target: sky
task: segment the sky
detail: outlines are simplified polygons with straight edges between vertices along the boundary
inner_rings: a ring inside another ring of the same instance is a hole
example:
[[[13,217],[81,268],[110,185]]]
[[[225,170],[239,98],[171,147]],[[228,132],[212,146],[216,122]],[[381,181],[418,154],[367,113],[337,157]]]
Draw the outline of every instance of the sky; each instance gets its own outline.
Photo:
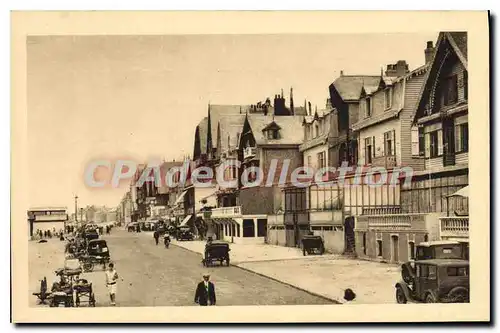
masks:
[[[142,36],[30,36],[27,40],[29,179],[29,198],[31,206],[67,206],[71,214],[74,210],[74,196],[78,195],[79,207],[93,204],[98,205],[117,206],[126,189],[126,183],[119,188],[90,188],[85,185],[84,171],[91,161],[106,159],[113,163],[118,159],[127,159],[142,163],[152,159],[179,160],[192,153],[195,127],[200,120],[207,115],[208,104],[254,104],[280,93],[283,88],[287,100],[292,86],[295,106],[303,105],[305,98],[320,109],[324,107],[328,96],[328,87],[339,75],[341,70],[347,75],[359,74],[372,75],[380,74],[381,68],[401,60],[406,60],[411,70],[425,64],[424,51],[427,41],[436,42],[438,31],[421,34],[295,35],[188,35]]]

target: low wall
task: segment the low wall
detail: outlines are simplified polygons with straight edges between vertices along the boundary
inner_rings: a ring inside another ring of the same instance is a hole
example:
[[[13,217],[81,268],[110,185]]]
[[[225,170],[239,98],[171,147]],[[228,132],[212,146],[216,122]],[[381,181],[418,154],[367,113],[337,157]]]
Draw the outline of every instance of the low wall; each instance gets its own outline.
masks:
[[[342,254],[344,251],[345,242],[344,239],[344,231],[329,231],[317,230],[313,230],[314,235],[321,236],[323,239],[325,246],[325,251],[336,254]]]
[[[265,244],[265,238],[263,237],[233,237],[233,242],[236,244],[247,244],[245,245],[251,244],[255,244],[259,245],[261,244]]]
[[[267,244],[281,246],[286,246],[286,233],[284,228],[282,229],[268,229],[267,238]]]

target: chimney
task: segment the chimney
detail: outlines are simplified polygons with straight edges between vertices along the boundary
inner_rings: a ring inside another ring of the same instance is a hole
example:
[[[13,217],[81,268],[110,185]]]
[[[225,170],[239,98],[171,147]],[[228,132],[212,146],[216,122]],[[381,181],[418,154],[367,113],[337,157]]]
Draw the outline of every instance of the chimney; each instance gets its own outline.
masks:
[[[329,98],[327,98],[326,103],[326,108],[327,110],[331,108],[331,99]]]
[[[312,115],[312,110],[311,103],[309,100],[308,104],[309,110],[309,115]]]
[[[344,71],[342,69],[340,72],[340,76],[343,76],[344,75]]]
[[[400,60],[395,64],[387,65],[387,69],[385,73],[386,77],[398,77],[403,76],[408,73],[409,73],[409,67],[405,60]]]
[[[435,48],[433,47],[433,43],[432,41],[428,41],[427,44],[427,46],[424,52],[425,52],[425,63],[427,64],[431,62],[434,56],[435,52]]]

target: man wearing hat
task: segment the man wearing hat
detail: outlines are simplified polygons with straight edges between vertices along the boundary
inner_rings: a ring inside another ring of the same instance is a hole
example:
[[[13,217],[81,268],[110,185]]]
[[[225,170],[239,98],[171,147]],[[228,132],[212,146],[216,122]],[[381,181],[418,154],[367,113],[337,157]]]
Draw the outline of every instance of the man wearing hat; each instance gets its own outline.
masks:
[[[209,281],[210,277],[210,273],[203,273],[203,280],[197,286],[195,296],[195,303],[197,303],[201,306],[215,305],[216,301],[215,288],[213,283]]]

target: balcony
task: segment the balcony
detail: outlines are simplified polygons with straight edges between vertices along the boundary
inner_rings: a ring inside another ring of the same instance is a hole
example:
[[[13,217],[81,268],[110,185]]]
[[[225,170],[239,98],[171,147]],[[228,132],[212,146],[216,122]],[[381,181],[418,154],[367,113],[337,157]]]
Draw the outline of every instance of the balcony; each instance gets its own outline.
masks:
[[[469,238],[469,217],[468,216],[464,217],[440,217],[440,236],[442,240],[465,240]]]
[[[257,148],[255,147],[245,147],[243,151],[243,155],[244,159],[251,158],[255,157],[257,153]]]
[[[374,157],[372,161],[372,166],[383,167],[387,169],[393,168],[397,166],[396,158],[397,157],[393,155],[391,156],[384,156]]]
[[[366,230],[370,229],[383,231],[385,230],[389,231],[420,230],[425,230],[425,214],[389,214],[387,215],[362,215],[357,217],[356,228],[358,230]]]
[[[242,215],[241,210],[241,206],[233,206],[231,207],[223,207],[212,209],[212,213],[211,217],[214,218],[225,218],[238,217]]]

